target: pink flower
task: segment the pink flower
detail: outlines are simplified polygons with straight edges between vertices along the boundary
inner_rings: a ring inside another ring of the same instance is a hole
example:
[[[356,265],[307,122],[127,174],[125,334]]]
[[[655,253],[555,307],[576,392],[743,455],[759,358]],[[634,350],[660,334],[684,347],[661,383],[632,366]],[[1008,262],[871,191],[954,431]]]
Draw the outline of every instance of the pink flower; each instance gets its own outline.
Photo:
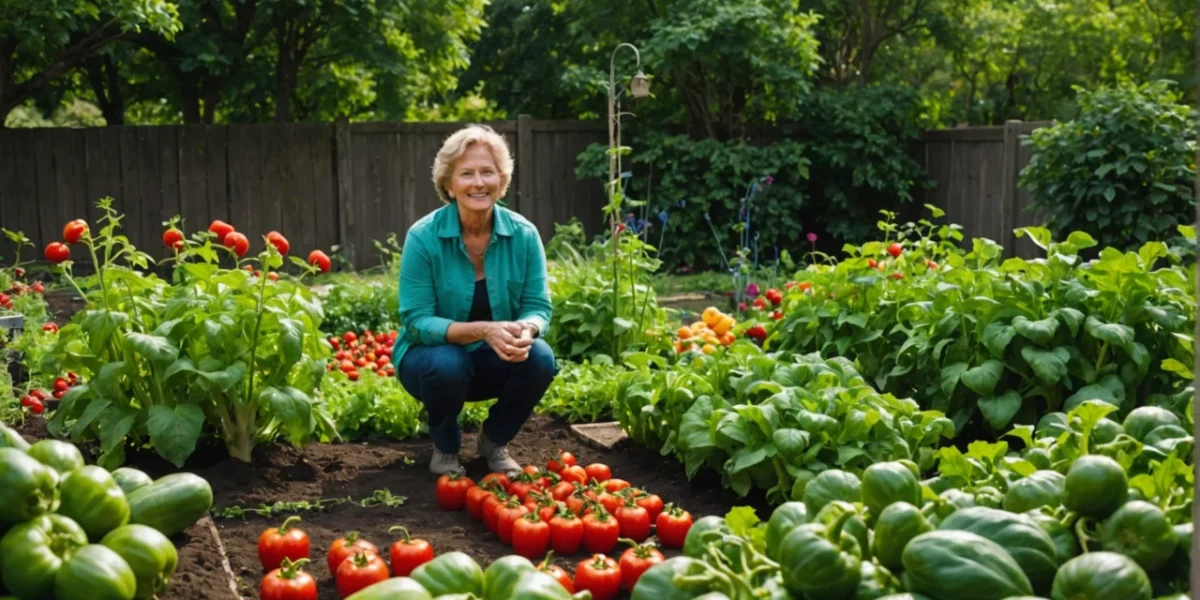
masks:
[[[810,243],[814,243],[817,241],[818,237],[815,233],[810,232],[806,235],[807,239]]]
[[[760,291],[758,286],[754,283],[749,283],[745,289],[745,295],[752,298],[757,297]]]
[[[743,301],[744,302],[739,302],[738,307],[739,311],[744,313],[747,309],[747,304]]]

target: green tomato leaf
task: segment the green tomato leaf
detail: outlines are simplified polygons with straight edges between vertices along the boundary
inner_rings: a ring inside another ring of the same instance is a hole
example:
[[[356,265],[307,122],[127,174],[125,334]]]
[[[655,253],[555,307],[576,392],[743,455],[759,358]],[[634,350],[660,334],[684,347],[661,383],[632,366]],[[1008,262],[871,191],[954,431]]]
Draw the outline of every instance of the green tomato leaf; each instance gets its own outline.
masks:
[[[1000,321],[995,321],[985,327],[983,335],[983,342],[993,357],[1002,359],[1006,348],[1016,334],[1015,328]]]
[[[937,451],[937,455],[939,460],[938,469],[939,474],[944,477],[959,476],[969,480],[973,477],[974,468],[969,459],[961,453],[957,447],[951,446],[946,446]]]
[[[1020,408],[1022,401],[1020,394],[1014,390],[1010,390],[999,396],[980,398],[977,403],[980,411],[993,429],[999,430],[1007,426]]]
[[[1125,386],[1119,376],[1110,373],[1097,382],[1083,387],[1066,399],[1063,409],[1067,411],[1072,410],[1088,400],[1101,400],[1119,407],[1125,402]]]
[[[800,456],[808,446],[810,442],[810,436],[809,432],[791,428],[782,428],[775,431],[772,437],[772,442],[778,450],[780,455],[785,461],[790,462],[794,458]]]
[[[311,430],[312,424],[312,399],[297,389],[290,387],[279,388],[273,387],[268,387],[261,390],[260,398],[268,404],[273,417],[283,424],[289,438],[295,445],[306,441]]]
[[[1066,348],[1059,347],[1049,351],[1027,346],[1021,349],[1021,355],[1033,370],[1040,380],[1048,385],[1055,385],[1068,373],[1067,364],[1070,358],[1070,354]]]
[[[1160,365],[1160,368],[1165,371],[1176,375],[1184,379],[1191,380],[1194,376],[1191,368],[1175,359],[1169,358],[1162,361]]]
[[[1012,324],[1017,333],[1038,345],[1046,345],[1052,340],[1060,323],[1056,318],[1050,317],[1036,321],[1031,321],[1023,316],[1018,316],[1013,319]]]
[[[1090,315],[1085,319],[1085,331],[1094,338],[1120,348],[1130,351],[1134,338],[1134,330],[1127,325],[1104,322]]]
[[[964,385],[981,396],[990,396],[999,382],[1004,368],[1002,363],[998,360],[992,359],[976,367],[966,370],[962,375],[961,380]]]
[[[1083,323],[1085,316],[1082,312],[1076,309],[1068,307],[1063,307],[1052,312],[1051,316],[1058,318],[1062,323],[1066,324],[1071,332],[1072,337],[1077,336],[1081,324]]]
[[[150,442],[161,456],[181,468],[194,449],[202,429],[205,417],[201,408],[194,404],[181,404],[173,407],[158,405],[150,409],[146,425],[150,438]]]
[[[280,347],[284,362],[286,368],[298,361],[302,353],[302,346],[304,334],[304,327],[301,322],[291,319],[279,319],[280,334],[279,339]]]
[[[125,335],[126,339],[137,353],[156,365],[167,365],[175,361],[178,355],[179,351],[166,337],[133,332]]]
[[[139,413],[136,409],[118,406],[111,406],[98,419],[102,452],[107,454],[113,452],[124,443],[125,439],[135,423]]]
[[[967,363],[955,363],[942,368],[940,374],[940,386],[942,391],[948,396],[952,394],[961,377],[967,370],[969,366]]]

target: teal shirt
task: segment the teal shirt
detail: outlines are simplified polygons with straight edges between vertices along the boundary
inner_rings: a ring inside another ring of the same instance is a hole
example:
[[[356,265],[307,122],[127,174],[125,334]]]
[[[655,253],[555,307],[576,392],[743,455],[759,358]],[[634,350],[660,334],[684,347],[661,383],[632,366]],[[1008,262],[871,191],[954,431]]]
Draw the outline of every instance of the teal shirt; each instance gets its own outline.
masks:
[[[452,322],[466,322],[472,304],[475,287],[475,269],[463,244],[457,204],[451,203],[424,216],[409,229],[403,247],[399,280],[399,311],[400,325],[392,356],[393,364],[398,372],[405,352],[414,345],[432,345],[447,344],[446,333]],[[498,205],[493,208],[493,232],[484,255],[484,273],[493,319],[497,321],[527,321],[536,325],[540,336],[546,332],[551,316],[551,308],[544,247],[536,227],[521,215]],[[476,341],[464,347],[469,351],[479,348],[484,342]]]

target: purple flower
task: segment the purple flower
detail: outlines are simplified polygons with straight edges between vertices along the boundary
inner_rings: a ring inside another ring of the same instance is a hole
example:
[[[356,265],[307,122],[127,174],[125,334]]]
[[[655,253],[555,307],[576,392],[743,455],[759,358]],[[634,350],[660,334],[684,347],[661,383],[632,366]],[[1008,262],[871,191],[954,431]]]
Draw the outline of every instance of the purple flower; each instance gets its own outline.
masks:
[[[765,176],[763,180],[766,185],[772,185],[774,180],[772,176],[768,175],[766,176]]]
[[[818,237],[815,233],[809,232],[807,235],[807,239],[810,243],[814,243],[817,241]]]
[[[745,296],[752,298],[757,297],[760,291],[758,285],[754,283],[749,283],[745,289]]]

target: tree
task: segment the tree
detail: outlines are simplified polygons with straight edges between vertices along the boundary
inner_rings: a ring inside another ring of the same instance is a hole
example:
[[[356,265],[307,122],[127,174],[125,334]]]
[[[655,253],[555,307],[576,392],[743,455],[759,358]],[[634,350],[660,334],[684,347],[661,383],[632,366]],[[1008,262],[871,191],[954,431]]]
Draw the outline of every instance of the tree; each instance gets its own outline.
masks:
[[[928,20],[941,10],[941,0],[804,0],[800,7],[807,11],[813,11],[823,16],[818,29],[821,51],[825,69],[822,75],[837,86],[854,83],[865,87],[872,79],[872,68],[883,45],[891,39],[920,32],[926,25]]]
[[[44,2],[25,0],[0,0],[0,115],[4,115],[46,89],[52,82],[101,54],[114,41],[130,36],[141,30],[154,31],[170,39],[180,27],[175,4],[163,0],[66,0],[54,2]]]

